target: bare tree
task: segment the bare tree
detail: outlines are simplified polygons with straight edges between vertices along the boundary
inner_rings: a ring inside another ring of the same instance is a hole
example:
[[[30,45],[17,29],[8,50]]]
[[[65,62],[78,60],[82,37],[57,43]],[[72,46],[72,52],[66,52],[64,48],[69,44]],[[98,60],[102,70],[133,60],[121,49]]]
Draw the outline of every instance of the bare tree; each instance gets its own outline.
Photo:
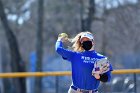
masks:
[[[17,40],[13,32],[8,23],[8,21],[6,17],[6,13],[5,15],[3,4],[1,0],[0,1],[0,10],[1,8],[0,12],[0,16],[2,24],[5,30],[5,33],[7,38],[8,44],[10,49],[11,61],[12,72],[21,72],[25,71],[24,68],[24,64],[20,54],[19,49],[17,42]],[[23,78],[16,78],[18,79],[13,79],[13,86],[15,86],[15,90],[14,93],[26,93],[25,84],[25,79]]]
[[[95,0],[89,0],[89,6],[88,11],[86,15],[88,15],[84,18],[82,18],[81,25],[82,31],[90,31],[91,29],[91,27],[93,19],[95,12]]]
[[[43,24],[44,20],[43,22],[44,18],[44,15],[43,17],[44,13],[44,8],[43,3],[44,5],[44,0],[38,0],[38,13],[37,11],[38,16],[37,31],[37,40],[36,44],[37,54],[37,68],[36,66],[37,71],[41,72],[42,70],[42,63],[43,49]],[[38,78],[36,78],[35,84],[36,82],[35,92],[38,93],[42,93],[42,88],[41,90],[42,86],[42,83],[41,82],[42,78],[40,77]]]

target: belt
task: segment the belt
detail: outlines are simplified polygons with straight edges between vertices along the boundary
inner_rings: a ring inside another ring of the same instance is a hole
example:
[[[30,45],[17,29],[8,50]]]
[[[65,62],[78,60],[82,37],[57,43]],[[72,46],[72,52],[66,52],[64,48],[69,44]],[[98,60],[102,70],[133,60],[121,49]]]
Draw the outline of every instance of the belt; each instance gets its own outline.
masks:
[[[80,89],[74,86],[71,86],[71,88],[77,91],[84,93],[98,93],[98,90],[97,89],[93,90],[90,90]]]

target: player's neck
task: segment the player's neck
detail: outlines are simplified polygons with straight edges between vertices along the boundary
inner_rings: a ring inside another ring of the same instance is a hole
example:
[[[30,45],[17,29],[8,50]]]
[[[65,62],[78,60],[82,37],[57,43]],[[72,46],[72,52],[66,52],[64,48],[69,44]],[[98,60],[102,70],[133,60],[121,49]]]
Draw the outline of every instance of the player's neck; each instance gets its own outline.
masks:
[[[94,49],[94,47],[93,47],[88,51],[93,51]]]

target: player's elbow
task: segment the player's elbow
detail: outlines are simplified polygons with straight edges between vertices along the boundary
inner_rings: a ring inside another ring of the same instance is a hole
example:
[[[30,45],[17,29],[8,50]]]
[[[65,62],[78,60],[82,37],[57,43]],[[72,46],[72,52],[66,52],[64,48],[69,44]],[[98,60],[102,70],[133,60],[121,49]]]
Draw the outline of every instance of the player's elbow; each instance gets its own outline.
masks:
[[[59,55],[64,56],[64,51],[62,47],[58,47],[57,46],[56,51]]]
[[[61,50],[62,50],[61,47],[56,47],[56,52],[60,54]]]
[[[107,82],[110,82],[111,80],[111,75],[108,75],[108,79]]]

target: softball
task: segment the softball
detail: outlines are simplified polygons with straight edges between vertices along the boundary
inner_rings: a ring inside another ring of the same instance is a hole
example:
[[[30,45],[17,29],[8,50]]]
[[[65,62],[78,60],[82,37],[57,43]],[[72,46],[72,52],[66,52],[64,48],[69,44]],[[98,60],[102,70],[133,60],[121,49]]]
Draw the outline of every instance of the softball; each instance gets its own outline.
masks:
[[[66,33],[62,33],[58,35],[60,36],[58,37],[64,37],[68,38],[68,35]]]

